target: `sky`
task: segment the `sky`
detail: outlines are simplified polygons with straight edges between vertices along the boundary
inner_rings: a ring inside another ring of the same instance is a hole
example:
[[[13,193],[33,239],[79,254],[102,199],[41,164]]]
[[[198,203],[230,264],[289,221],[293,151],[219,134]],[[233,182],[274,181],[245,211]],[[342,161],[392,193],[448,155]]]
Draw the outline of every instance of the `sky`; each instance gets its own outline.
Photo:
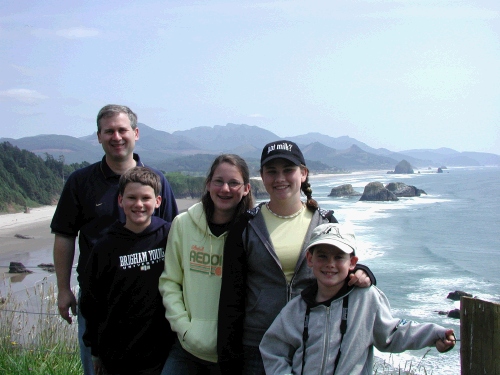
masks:
[[[224,125],[228,123],[254,125],[271,131],[281,138],[317,132],[333,137],[350,136],[372,147],[397,151],[446,147],[461,151],[500,153],[500,0],[331,0],[243,1],[235,0],[193,1],[189,0],[131,1],[0,0],[0,110],[2,121],[0,137],[15,138],[44,134],[61,134],[79,137],[96,132],[95,118],[100,108],[110,103],[128,105],[138,116],[139,122],[170,133],[202,126]]]

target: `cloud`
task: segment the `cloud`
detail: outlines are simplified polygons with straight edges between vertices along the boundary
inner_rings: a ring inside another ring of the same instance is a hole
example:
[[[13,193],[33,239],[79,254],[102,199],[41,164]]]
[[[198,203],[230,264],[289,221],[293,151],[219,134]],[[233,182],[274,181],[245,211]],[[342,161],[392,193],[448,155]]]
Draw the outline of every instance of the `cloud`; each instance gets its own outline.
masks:
[[[28,76],[34,76],[35,74],[35,70],[28,68],[27,67],[13,64],[11,64],[11,67],[18,72],[23,75]]]
[[[56,35],[66,38],[71,39],[86,38],[95,37],[99,35],[99,30],[94,28],[77,27],[73,27],[75,28],[61,29],[56,31]]]
[[[34,104],[42,100],[48,99],[48,97],[40,93],[35,90],[25,89],[8,89],[10,90],[0,91],[0,97],[12,99],[25,103],[30,104]]]
[[[266,117],[260,114],[256,113],[257,114],[252,114],[248,115],[248,117],[255,118],[262,118]]]

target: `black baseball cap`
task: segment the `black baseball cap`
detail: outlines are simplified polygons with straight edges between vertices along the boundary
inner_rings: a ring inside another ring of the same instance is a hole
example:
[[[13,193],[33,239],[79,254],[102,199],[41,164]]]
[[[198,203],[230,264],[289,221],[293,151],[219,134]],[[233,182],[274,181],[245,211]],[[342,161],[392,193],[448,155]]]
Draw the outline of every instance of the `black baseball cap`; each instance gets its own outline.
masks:
[[[297,144],[291,141],[285,140],[280,140],[274,142],[268,143],[263,149],[261,157],[261,168],[268,162],[274,159],[282,158],[290,161],[298,166],[302,165],[306,165],[304,157],[302,153]]]

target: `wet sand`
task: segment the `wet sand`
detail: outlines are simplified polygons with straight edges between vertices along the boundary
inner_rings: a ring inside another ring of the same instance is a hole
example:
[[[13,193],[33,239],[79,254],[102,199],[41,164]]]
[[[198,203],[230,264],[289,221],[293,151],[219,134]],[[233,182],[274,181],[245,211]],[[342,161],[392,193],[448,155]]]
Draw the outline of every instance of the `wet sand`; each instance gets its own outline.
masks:
[[[50,256],[43,256],[44,260],[40,259],[41,263],[53,263],[52,256],[52,249],[54,237],[50,229],[50,223],[56,207],[54,206],[45,206],[31,209],[29,213],[24,213],[4,214],[0,215],[0,272],[5,272],[3,268],[11,261],[21,261],[26,258],[26,254],[36,252],[48,252]],[[199,200],[193,199],[176,199],[179,211],[182,212]],[[15,235],[20,235],[27,238],[19,238]]]

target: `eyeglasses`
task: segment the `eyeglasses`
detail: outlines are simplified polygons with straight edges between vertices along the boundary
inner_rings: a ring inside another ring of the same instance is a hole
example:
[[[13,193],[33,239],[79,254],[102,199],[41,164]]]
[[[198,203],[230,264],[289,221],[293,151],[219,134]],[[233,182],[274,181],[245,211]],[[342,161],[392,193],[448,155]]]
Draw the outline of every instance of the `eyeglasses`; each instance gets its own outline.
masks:
[[[233,180],[226,182],[220,179],[216,179],[211,181],[212,184],[217,187],[221,187],[225,185],[227,182],[228,187],[231,189],[235,190],[237,189],[243,185],[243,183],[238,181]]]

